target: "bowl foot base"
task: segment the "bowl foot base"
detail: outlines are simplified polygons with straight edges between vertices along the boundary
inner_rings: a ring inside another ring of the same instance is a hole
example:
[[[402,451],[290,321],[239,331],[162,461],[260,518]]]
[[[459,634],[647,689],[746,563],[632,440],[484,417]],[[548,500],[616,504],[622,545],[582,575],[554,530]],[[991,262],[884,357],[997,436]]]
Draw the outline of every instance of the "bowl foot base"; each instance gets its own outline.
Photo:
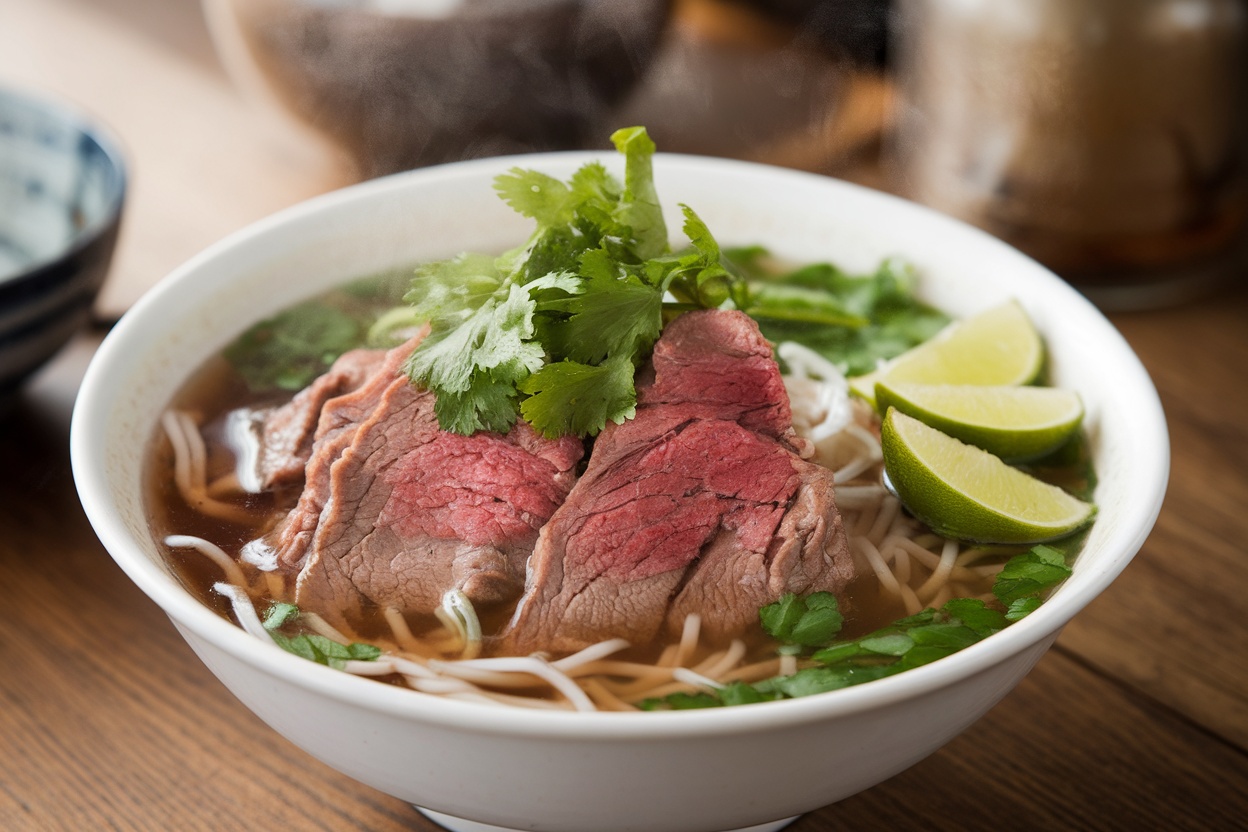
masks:
[[[416,806],[416,809],[432,821],[451,832],[520,832],[522,831],[492,825],[455,817]],[[797,816],[734,830],[725,830],[725,832],[777,832],[797,819]]]

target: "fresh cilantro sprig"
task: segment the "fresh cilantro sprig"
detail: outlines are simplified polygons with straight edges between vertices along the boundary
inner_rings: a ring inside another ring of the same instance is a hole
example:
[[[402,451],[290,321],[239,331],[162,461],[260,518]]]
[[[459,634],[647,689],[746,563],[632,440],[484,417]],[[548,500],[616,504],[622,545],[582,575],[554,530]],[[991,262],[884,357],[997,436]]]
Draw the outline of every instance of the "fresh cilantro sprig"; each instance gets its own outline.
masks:
[[[466,256],[425,266],[417,276],[407,301],[431,321],[431,333],[407,362],[409,376],[437,394],[436,413],[442,428],[467,435],[479,430],[507,431],[521,415],[546,437],[595,435],[609,422],[621,422],[633,414],[636,400],[633,375],[657,339],[663,323],[663,279],[670,273],[667,231],[653,181],[652,160],[655,147],[643,127],[618,130],[611,138],[625,160],[624,182],[620,183],[599,163],[584,164],[566,183],[537,171],[514,169],[496,179],[495,190],[508,205],[537,224],[527,243],[496,258]]]
[[[681,205],[688,249],[672,252],[653,174],[654,144],[643,127],[618,130],[611,139],[625,160],[623,183],[596,162],[583,165],[565,182],[535,170],[513,169],[495,179],[495,191],[512,209],[534,221],[536,227],[525,244],[496,257],[466,255],[421,267],[406,299],[411,309],[384,317],[397,326],[428,319],[432,330],[407,363],[409,377],[437,394],[436,412],[442,428],[467,435],[479,430],[506,431],[522,416],[547,437],[596,435],[610,422],[620,423],[634,414],[636,398],[633,376],[654,345],[667,318],[684,310],[733,307],[752,315],[771,341],[794,340],[824,354],[848,372],[864,372],[937,332],[948,319],[914,300],[911,272],[891,261],[867,278],[852,277],[825,263],[778,275],[763,267],[768,255],[762,248],[723,250],[703,220],[689,206]]]
[[[760,609],[760,621],[766,631],[780,642],[781,653],[809,655],[808,665],[791,675],[775,677],[752,684],[737,682],[714,691],[676,694],[640,703],[645,710],[672,710],[733,705],[805,696],[834,690],[889,676],[944,658],[1003,629],[1041,606],[1043,594],[1071,574],[1062,551],[1042,544],[1009,560],[995,580],[993,592],[1005,611],[975,598],[951,599],[938,609],[925,609],[857,639],[836,641],[842,622],[835,596],[822,592],[802,597],[790,594]]]
[[[301,633],[292,636],[281,633],[281,628],[296,623],[300,615],[297,605],[284,602],[275,602],[266,611],[262,624],[276,644],[289,652],[314,662],[338,669],[343,668],[347,660],[374,661],[380,656],[381,650],[374,645],[356,642],[345,645],[321,635],[312,633]]]

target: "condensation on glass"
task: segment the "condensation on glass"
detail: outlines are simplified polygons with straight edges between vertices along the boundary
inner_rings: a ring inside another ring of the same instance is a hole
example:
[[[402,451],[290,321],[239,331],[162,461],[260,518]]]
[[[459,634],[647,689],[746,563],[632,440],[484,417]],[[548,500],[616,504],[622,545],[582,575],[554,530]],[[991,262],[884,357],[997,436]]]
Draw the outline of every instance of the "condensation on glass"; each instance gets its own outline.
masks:
[[[886,159],[896,191],[980,226],[1043,262],[1106,308],[1152,307],[1178,301],[1235,278],[1248,279],[1248,5],[1238,0],[901,0],[895,17],[899,112]]]

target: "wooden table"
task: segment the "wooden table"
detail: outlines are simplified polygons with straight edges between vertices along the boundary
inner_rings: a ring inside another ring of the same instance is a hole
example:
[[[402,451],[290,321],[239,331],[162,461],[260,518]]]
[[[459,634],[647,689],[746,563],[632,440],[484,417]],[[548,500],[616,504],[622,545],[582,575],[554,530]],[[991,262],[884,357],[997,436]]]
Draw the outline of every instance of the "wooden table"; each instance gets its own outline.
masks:
[[[1019,688],[964,734],[923,762],[875,788],[798,820],[792,831],[957,829],[1227,830],[1248,828],[1248,397],[1248,278],[1237,289],[1179,308],[1111,316],[1153,374],[1171,423],[1174,467],[1168,497],[1155,531],[1124,575],[1074,621]],[[406,804],[354,783],[295,749],[245,710],[190,652],[165,617],[115,567],[83,517],[72,483],[67,449],[68,421],[76,386],[102,332],[88,332],[35,379],[0,425],[0,759],[0,830],[152,829],[436,830]],[[263,160],[283,158],[283,141],[248,119],[214,62],[193,4],[187,0],[7,0],[0,8],[0,83],[37,78],[50,88],[96,90],[135,152],[136,179],[157,179],[134,194],[140,202],[128,220],[129,245],[164,240],[159,252],[133,250],[116,264],[129,281],[112,296],[119,307],[174,258],[259,214],[334,183],[333,167],[309,155],[286,156],[275,172]],[[167,127],[99,78],[110,74],[158,109],[187,89],[216,117],[251,131],[225,141],[245,157],[224,182],[217,161],[179,162]],[[53,59],[82,53],[122,61],[91,72],[55,68]],[[187,186],[208,201],[193,208],[183,203]],[[168,66],[160,80],[143,74]]]

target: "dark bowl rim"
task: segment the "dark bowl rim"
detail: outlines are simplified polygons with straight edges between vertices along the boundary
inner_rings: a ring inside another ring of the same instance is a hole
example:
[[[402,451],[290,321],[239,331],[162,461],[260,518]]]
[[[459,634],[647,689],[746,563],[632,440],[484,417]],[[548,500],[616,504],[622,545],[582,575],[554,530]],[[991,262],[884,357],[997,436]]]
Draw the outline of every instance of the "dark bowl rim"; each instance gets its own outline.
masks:
[[[19,291],[56,272],[56,267],[78,256],[101,239],[107,237],[120,223],[129,185],[129,168],[120,138],[109,126],[74,102],[57,93],[44,89],[20,89],[10,84],[0,82],[0,107],[8,99],[14,99],[48,113],[95,143],[109,161],[115,173],[115,184],[107,209],[98,220],[85,226],[75,233],[70,243],[53,256],[35,261],[20,271],[7,277],[0,275],[0,292]]]

